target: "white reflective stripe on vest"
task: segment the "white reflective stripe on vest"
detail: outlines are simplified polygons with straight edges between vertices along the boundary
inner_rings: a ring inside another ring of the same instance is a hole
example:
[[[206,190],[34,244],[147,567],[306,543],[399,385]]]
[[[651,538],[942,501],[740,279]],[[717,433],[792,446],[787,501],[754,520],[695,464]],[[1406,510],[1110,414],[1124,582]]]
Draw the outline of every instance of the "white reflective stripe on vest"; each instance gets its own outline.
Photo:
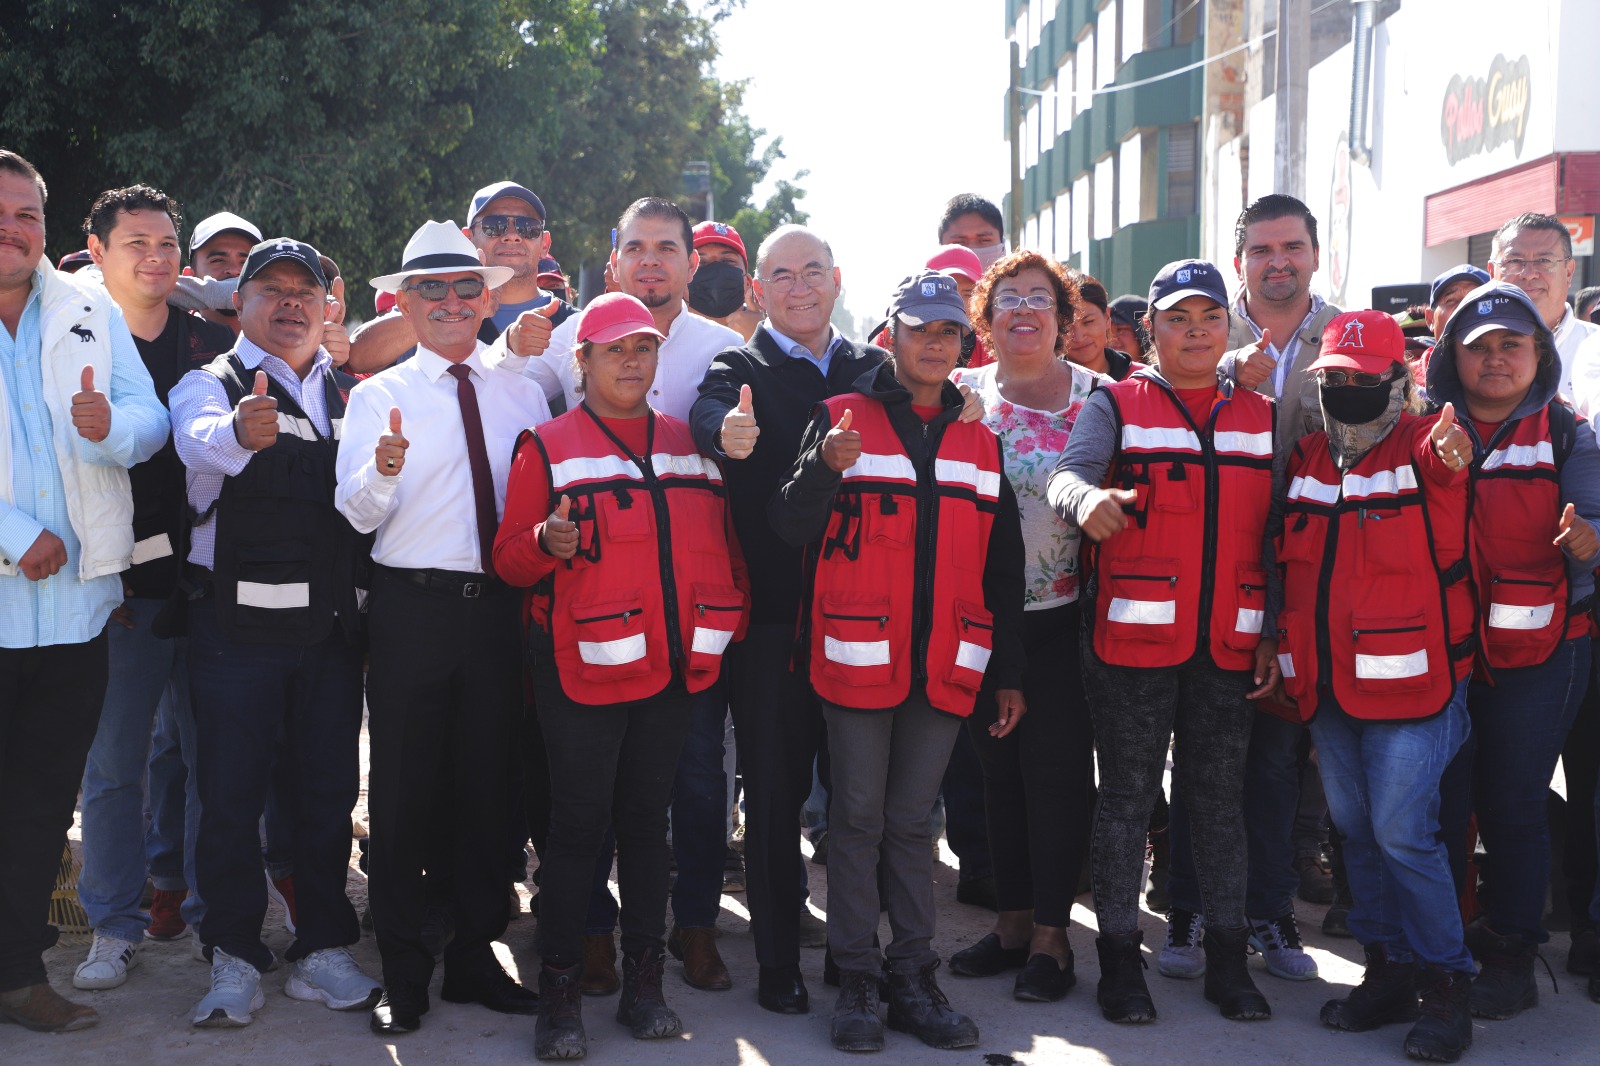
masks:
[[[644,633],[639,633],[628,637],[602,642],[578,641],[578,647],[581,660],[589,665],[614,666],[635,662],[645,657],[647,653],[647,642]]]
[[[1122,448],[1154,450],[1186,450],[1198,453],[1201,449],[1198,437],[1192,430],[1176,427],[1147,427],[1132,425],[1124,425],[1122,433]]]
[[[651,457],[651,462],[654,473],[658,475],[674,475],[692,477],[704,476],[716,481],[721,481],[720,471],[714,463],[698,455],[675,455],[667,453],[654,453]]]
[[[862,453],[851,467],[844,471],[842,477],[849,478],[893,479],[914,482],[918,479],[915,469],[909,457],[904,455]]]
[[[305,582],[277,584],[238,581],[236,588],[235,598],[238,605],[269,609],[289,609],[309,607],[310,584]]]
[[[1487,624],[1490,628],[1513,630],[1537,630],[1546,627],[1552,620],[1555,608],[1554,604],[1531,606],[1490,603]]]
[[[1237,632],[1259,634],[1262,630],[1264,622],[1264,610],[1238,608],[1235,627]]]
[[[1176,605],[1174,600],[1153,601],[1113,598],[1108,609],[1108,621],[1137,624],[1174,624]]]
[[[955,661],[957,666],[979,673],[984,673],[993,650],[965,641],[959,642]]]
[[[1273,441],[1271,432],[1250,433],[1237,431],[1216,431],[1213,436],[1215,450],[1219,452],[1240,453],[1258,456],[1271,456],[1273,452]]]
[[[1309,476],[1297,476],[1292,480],[1288,495],[1288,499],[1304,499],[1327,505],[1337,502],[1339,485],[1323,483]]]
[[[161,533],[138,541],[134,545],[130,565],[137,565],[154,560],[168,557],[174,554],[170,536],[165,533]]]
[[[626,478],[638,481],[643,481],[643,474],[632,461],[616,455],[578,457],[551,464],[551,478],[553,490],[558,491],[576,482]]]
[[[1397,680],[1425,675],[1429,668],[1427,650],[1423,649],[1409,654],[1393,655],[1370,655],[1356,654],[1355,659],[1355,673],[1358,678],[1373,680]]]
[[[849,666],[871,666],[888,665],[890,661],[890,644],[888,640],[864,642],[843,641],[830,636],[825,636],[824,654],[828,660]]]
[[[1347,498],[1358,497],[1367,497],[1379,494],[1396,494],[1405,490],[1414,490],[1418,487],[1414,468],[1408,465],[1396,469],[1379,471],[1369,475],[1346,474],[1343,479],[1344,494]]]
[[[343,418],[330,418],[330,430],[332,438],[337,441],[342,439],[342,434]]]
[[[1552,444],[1547,441],[1541,441],[1534,445],[1511,445],[1495,450],[1485,457],[1481,469],[1487,471],[1503,467],[1524,468],[1534,468],[1541,465],[1554,466],[1554,454]]]
[[[304,440],[313,441],[320,439],[312,423],[308,420],[279,411],[277,415],[277,423],[279,432]]]
[[[1284,678],[1292,678],[1297,676],[1295,671],[1293,659],[1291,654],[1286,652],[1277,654],[1277,660],[1279,664],[1281,673]]]
[[[942,483],[963,485],[974,489],[978,495],[990,498],[998,498],[1000,475],[998,471],[983,470],[973,463],[958,460],[936,459],[934,473],[937,480]]]
[[[733,635],[732,631],[697,626],[694,631],[692,651],[696,653],[711,655],[722,655]]]

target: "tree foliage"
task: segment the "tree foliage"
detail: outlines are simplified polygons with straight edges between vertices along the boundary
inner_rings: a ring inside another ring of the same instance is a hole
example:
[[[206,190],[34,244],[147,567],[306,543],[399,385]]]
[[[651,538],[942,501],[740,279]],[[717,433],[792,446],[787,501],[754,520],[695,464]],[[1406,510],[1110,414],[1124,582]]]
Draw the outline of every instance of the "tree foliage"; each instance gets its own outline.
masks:
[[[77,222],[101,189],[144,180],[182,200],[191,222],[224,208],[254,220],[266,234],[305,238],[335,257],[353,280],[392,270],[410,233],[426,218],[463,220],[472,190],[508,176],[534,188],[546,202],[559,256],[574,264],[604,254],[615,217],[634,197],[678,193],[683,162],[714,156],[727,185],[726,214],[743,205],[781,152],[775,144],[759,154],[736,87],[723,86],[708,74],[716,52],[714,25],[731,4],[711,5],[696,14],[681,0],[215,0],[34,0],[0,25],[0,140],[38,165],[51,187],[49,253],[54,257],[83,245]]]

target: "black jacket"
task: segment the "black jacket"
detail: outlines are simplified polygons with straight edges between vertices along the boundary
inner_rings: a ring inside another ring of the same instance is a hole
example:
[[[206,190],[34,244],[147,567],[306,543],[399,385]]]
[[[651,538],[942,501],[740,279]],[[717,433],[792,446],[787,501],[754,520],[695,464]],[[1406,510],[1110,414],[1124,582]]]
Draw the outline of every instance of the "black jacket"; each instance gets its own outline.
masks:
[[[811,361],[789,356],[762,326],[747,345],[725,349],[715,357],[703,380],[689,419],[697,448],[721,462],[733,521],[749,572],[752,624],[795,624],[801,601],[802,551],[777,538],[767,521],[767,503],[776,489],[788,478],[815,406],[828,397],[849,392],[862,373],[879,365],[887,355],[882,349],[843,340],[834,351],[826,378]],[[752,454],[744,460],[729,460],[716,445],[724,415],[738,403],[741,384],[751,386],[753,408],[760,434]]]
[[[995,688],[1021,688],[1026,659],[1022,631],[1025,592],[1024,551],[1017,500],[1007,478],[1002,474],[983,576],[985,605],[993,616],[993,653],[987,670]],[[821,444],[832,426],[827,409],[819,404],[812,416],[800,450],[785,481],[772,493],[768,512],[772,527],[790,544],[811,549],[822,539],[842,476],[821,458]],[[861,374],[852,390],[881,402],[923,485],[931,483],[933,462],[946,427],[960,416],[964,400],[955,386],[946,382],[942,397],[944,411],[927,423],[913,408],[910,395],[887,365],[881,364]],[[914,646],[928,626],[934,604],[913,603],[912,628]],[[919,514],[919,522],[937,521],[936,507],[929,503],[930,514]],[[940,565],[943,560],[919,560],[919,565]],[[807,555],[808,574],[815,559]],[[926,681],[919,670],[917,683]]]

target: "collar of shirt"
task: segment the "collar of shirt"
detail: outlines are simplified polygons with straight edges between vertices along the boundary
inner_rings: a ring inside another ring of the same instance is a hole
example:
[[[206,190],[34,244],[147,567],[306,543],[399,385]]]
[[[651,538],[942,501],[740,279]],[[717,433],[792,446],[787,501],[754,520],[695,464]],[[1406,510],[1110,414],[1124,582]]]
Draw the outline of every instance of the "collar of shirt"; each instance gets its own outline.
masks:
[[[311,369],[303,379],[284,360],[260,347],[242,333],[238,337],[235,350],[240,360],[247,369],[260,368],[265,360],[274,360],[289,376],[297,379],[304,383],[331,368],[331,357],[324,348],[319,347],[313,361]]]
[[[416,351],[415,361],[419,369],[431,383],[435,383],[446,374],[449,368],[455,364],[431,350],[419,345]],[[463,362],[472,372],[471,376],[480,383],[486,380],[487,370],[480,355],[487,346],[478,340],[473,351]]]
[[[1310,309],[1300,324],[1286,341],[1269,344],[1277,364],[1272,377],[1275,397],[1282,398],[1285,381],[1292,370],[1301,345],[1301,335],[1307,326],[1324,307],[1326,303],[1320,295],[1312,292]],[[1258,340],[1263,331],[1249,315],[1246,303],[1246,293],[1241,289],[1232,310],[1247,323]]]
[[[817,366],[825,376],[828,372],[832,357],[844,338],[830,326],[830,340],[820,357],[815,355],[801,343],[787,336],[776,329],[768,322],[764,322],[761,327],[776,341],[782,351],[790,357],[805,359]]]

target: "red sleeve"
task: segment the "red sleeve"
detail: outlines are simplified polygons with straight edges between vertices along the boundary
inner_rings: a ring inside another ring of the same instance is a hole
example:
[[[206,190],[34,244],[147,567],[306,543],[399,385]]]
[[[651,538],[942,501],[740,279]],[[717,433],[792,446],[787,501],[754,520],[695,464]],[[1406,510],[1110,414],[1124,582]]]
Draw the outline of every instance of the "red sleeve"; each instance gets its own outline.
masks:
[[[1432,432],[1438,420],[1437,414],[1415,418],[1411,423],[1413,434],[1413,452],[1421,472],[1428,480],[1441,487],[1449,487],[1469,477],[1466,466],[1458,470],[1451,467],[1439,457],[1432,443]]]
[[[544,523],[548,516],[550,486],[542,454],[530,434],[520,439],[508,480],[504,516],[495,539],[493,558],[495,573],[512,586],[530,587],[552,572],[559,561],[544,551],[538,540]]]

